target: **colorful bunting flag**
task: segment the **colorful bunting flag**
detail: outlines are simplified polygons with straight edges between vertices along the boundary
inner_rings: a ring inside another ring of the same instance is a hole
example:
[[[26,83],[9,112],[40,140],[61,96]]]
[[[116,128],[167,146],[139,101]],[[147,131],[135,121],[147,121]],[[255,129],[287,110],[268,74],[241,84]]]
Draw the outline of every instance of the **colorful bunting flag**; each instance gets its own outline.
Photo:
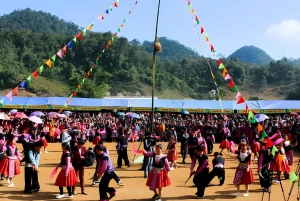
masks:
[[[77,38],[75,37],[71,40],[75,42],[73,43],[76,44],[77,40]]]
[[[242,96],[242,94],[238,91],[235,98],[237,99],[235,100],[239,100]]]
[[[238,89],[235,84],[234,87],[232,90],[232,91],[235,95],[238,91]]]
[[[103,21],[104,19],[104,14],[101,14],[98,18],[99,21]]]
[[[228,73],[225,77],[225,80],[227,80],[231,79],[231,77]]]
[[[129,11],[129,14],[131,14],[131,11]]]
[[[112,7],[110,7],[110,11],[112,11]]]
[[[43,64],[42,66],[38,68],[38,71],[40,75],[43,71]]]
[[[87,29],[85,27],[82,33],[83,36],[87,35],[86,34]]]
[[[91,32],[92,30],[93,25],[88,25],[87,30],[88,28]],[[103,18],[104,20],[104,15]]]
[[[250,124],[254,124],[258,122],[257,121],[255,118],[253,118],[250,120]]]
[[[118,4],[116,2],[112,5],[115,7],[118,7]]]
[[[109,14],[109,10],[107,8],[106,13]]]
[[[115,36],[117,37],[118,35],[117,31],[114,35]]]
[[[46,61],[45,63],[50,69],[52,66],[52,61],[50,59]]]
[[[249,110],[249,108],[247,104],[246,105],[246,114],[248,114]]]
[[[244,98],[242,97],[238,100],[237,104],[241,104],[245,102]]]
[[[63,56],[62,49],[61,51],[60,49],[57,53],[57,57],[58,55],[61,59]]]
[[[234,83],[232,79],[231,78],[229,85],[229,86],[232,90],[234,87]]]
[[[31,81],[31,75],[26,79],[28,82],[29,85]]]
[[[261,139],[259,140],[264,141],[265,137],[269,137],[268,136],[265,131],[263,131],[261,137]]]
[[[278,148],[277,150],[276,146],[273,145],[271,153],[274,157],[276,153],[277,151],[278,153]]]
[[[260,123],[259,122],[257,127],[258,133],[259,133],[264,130]]]
[[[201,26],[200,31],[201,34],[205,33],[203,32],[205,31],[203,26]]]
[[[79,84],[78,87],[79,91],[81,88],[81,86]]]
[[[4,102],[4,98],[3,97],[0,101],[0,106],[3,106]]]
[[[18,86],[13,89],[13,94],[14,96],[18,96]]]
[[[118,28],[118,32],[122,31],[120,30],[122,29]]]
[[[56,55],[53,55],[55,56],[51,56],[53,57],[51,58],[54,63],[56,60]]]
[[[67,51],[67,46],[66,45],[61,49],[63,50],[63,54],[66,55]],[[68,45],[69,47],[69,44]],[[71,46],[72,48],[72,45]]]
[[[254,117],[254,115],[251,110],[250,110],[248,114],[248,119],[250,119]]]
[[[119,26],[122,28],[125,26],[122,24]]]
[[[136,1],[135,3],[137,6],[138,2],[138,1]]]
[[[224,68],[222,74],[224,78],[226,76],[228,72],[227,72],[226,68]]]
[[[21,88],[25,89],[27,85],[26,80],[22,81],[20,85],[21,87]]]
[[[77,95],[76,91],[73,91],[73,95],[76,96]]]
[[[223,64],[222,62],[219,67],[219,69],[225,69],[224,65]]]
[[[78,33],[77,38],[79,41],[82,41],[82,33]]]
[[[298,180],[298,176],[294,173],[296,172],[292,172],[290,175],[290,183],[292,183]]]
[[[38,75],[38,71],[37,70],[33,73],[32,74],[37,81]]]
[[[109,47],[112,43],[112,41],[110,39],[108,42]]]
[[[13,91],[9,92],[6,96],[11,102],[12,100],[12,96],[13,96],[12,92]]]

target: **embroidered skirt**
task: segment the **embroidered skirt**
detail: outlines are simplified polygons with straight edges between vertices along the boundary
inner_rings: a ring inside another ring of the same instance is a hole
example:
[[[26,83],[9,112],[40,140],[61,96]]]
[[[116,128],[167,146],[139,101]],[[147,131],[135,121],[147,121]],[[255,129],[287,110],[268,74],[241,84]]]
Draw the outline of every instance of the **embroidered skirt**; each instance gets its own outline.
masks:
[[[66,175],[66,170],[65,168],[61,169],[60,173],[59,173],[55,182],[56,187],[57,186],[64,187],[71,186],[75,186],[77,183],[77,179],[75,171],[73,167],[71,167],[67,176]]]
[[[156,172],[153,168],[149,174],[146,184],[146,185],[150,187],[150,190],[155,190],[156,188],[160,188],[165,187],[171,185],[171,183],[168,175],[166,169]]]

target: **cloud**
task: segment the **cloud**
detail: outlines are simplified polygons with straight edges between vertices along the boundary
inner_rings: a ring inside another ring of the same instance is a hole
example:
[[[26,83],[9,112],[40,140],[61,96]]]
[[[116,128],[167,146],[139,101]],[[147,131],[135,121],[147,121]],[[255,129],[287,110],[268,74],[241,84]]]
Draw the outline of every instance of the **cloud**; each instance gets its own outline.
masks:
[[[278,24],[274,24],[268,28],[265,34],[266,37],[275,38],[273,39],[280,40],[285,40],[282,42],[300,42],[300,21],[295,20],[291,19],[292,20],[284,20],[280,23]]]

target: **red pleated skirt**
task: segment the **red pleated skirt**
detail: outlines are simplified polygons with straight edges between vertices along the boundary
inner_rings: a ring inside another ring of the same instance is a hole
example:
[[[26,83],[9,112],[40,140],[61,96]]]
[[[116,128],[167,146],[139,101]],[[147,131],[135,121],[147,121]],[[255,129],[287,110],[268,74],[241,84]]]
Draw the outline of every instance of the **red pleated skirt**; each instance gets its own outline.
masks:
[[[156,188],[161,188],[171,185],[171,184],[168,174],[167,176],[167,172],[166,169],[164,169],[159,172],[156,184]],[[149,174],[146,184],[146,185],[150,187],[152,182],[154,171],[153,169]]]
[[[2,174],[6,176],[7,176],[8,170],[8,160],[5,156],[0,162],[0,174]]]
[[[220,143],[220,144],[219,148],[222,149],[229,149],[231,146],[230,142],[226,139],[224,140]]]
[[[94,137],[93,142],[94,145],[98,145],[101,139],[100,137]]]
[[[44,147],[47,147],[48,145],[48,144],[45,138],[42,138],[41,141],[42,142]]]
[[[9,159],[6,157],[4,158],[0,161],[0,174],[2,174],[9,177],[10,168],[13,168],[9,166]],[[20,168],[20,164],[19,159],[15,159],[17,160],[14,160],[14,171],[13,176],[18,175],[21,173]]]
[[[75,171],[73,167],[71,167],[69,171],[68,176],[64,176],[66,175],[66,169],[61,169],[60,173],[59,173],[55,182],[56,187],[57,186],[64,187],[71,186],[75,186],[77,183],[77,179]]]
[[[257,142],[255,142],[252,146],[251,148],[252,152],[256,153],[260,151],[260,144]]]
[[[254,182],[254,177],[253,175],[252,168],[250,168],[249,171],[245,170],[240,184],[238,185],[246,185],[250,184]],[[237,167],[235,175],[236,174],[237,174],[238,169]]]
[[[178,158],[178,154],[176,150],[170,150],[168,153],[167,158],[169,162],[175,162]]]

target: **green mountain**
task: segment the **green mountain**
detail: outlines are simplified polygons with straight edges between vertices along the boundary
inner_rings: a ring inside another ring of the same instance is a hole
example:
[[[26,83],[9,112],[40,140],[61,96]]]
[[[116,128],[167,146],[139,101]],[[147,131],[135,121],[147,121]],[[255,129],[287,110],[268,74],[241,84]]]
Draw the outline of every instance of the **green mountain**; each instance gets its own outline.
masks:
[[[241,62],[245,62],[250,63],[256,65],[267,64],[273,60],[266,52],[261,49],[254,46],[243,46],[230,55],[228,58],[234,58],[232,57],[238,58]]]
[[[105,97],[108,92],[113,95],[135,96],[133,95],[151,96],[152,57],[152,51],[145,41],[143,45],[137,39],[130,41],[124,37],[117,37],[103,55],[102,51],[114,34],[110,33],[103,33],[87,32],[82,41],[77,40],[62,59],[57,56],[51,69],[44,64],[44,69],[37,79],[32,74],[47,60],[54,55],[78,34],[76,26],[72,23],[61,20],[56,17],[46,13],[33,11],[27,9],[22,11],[15,11],[11,14],[0,17],[1,26],[0,31],[0,86],[2,96],[20,84],[22,80],[29,79],[27,90],[18,93],[25,96],[28,91],[31,95],[44,96],[68,96],[74,91],[94,62],[96,58],[100,56],[99,64],[93,69],[91,74],[81,87],[81,89],[76,95],[80,97]],[[156,80],[156,95],[160,98],[180,98],[209,99],[209,91],[216,88],[210,71],[210,67],[224,99],[234,99],[235,95],[231,91],[218,68],[217,61],[200,56],[189,48],[177,42],[164,37],[159,39],[163,47],[163,51],[156,54],[161,58],[157,61]],[[276,99],[285,98],[289,91],[299,85],[300,70],[290,61],[286,59],[271,62],[267,65],[261,65],[253,67],[250,63],[243,63],[234,58],[227,59],[223,58],[223,62],[245,99],[252,97],[258,97],[262,99]],[[43,22],[43,29],[37,29],[33,22]],[[295,92],[290,94],[290,99],[296,99]]]
[[[80,30],[78,26],[71,22],[67,22],[61,19],[56,16],[40,11],[34,11],[28,8],[24,10],[16,10],[9,14],[8,15],[4,15],[0,17],[0,30],[7,29],[5,30],[18,29],[28,29],[34,32],[39,33],[50,33],[61,34],[72,35],[76,34]]]
[[[166,37],[162,37],[158,39],[162,46],[162,51],[158,54],[158,58],[162,61],[170,61],[179,62],[183,59],[198,58],[199,54],[195,51],[190,48],[185,46],[177,41],[169,39]],[[144,41],[142,45],[148,53],[153,53],[153,42],[148,41]]]

